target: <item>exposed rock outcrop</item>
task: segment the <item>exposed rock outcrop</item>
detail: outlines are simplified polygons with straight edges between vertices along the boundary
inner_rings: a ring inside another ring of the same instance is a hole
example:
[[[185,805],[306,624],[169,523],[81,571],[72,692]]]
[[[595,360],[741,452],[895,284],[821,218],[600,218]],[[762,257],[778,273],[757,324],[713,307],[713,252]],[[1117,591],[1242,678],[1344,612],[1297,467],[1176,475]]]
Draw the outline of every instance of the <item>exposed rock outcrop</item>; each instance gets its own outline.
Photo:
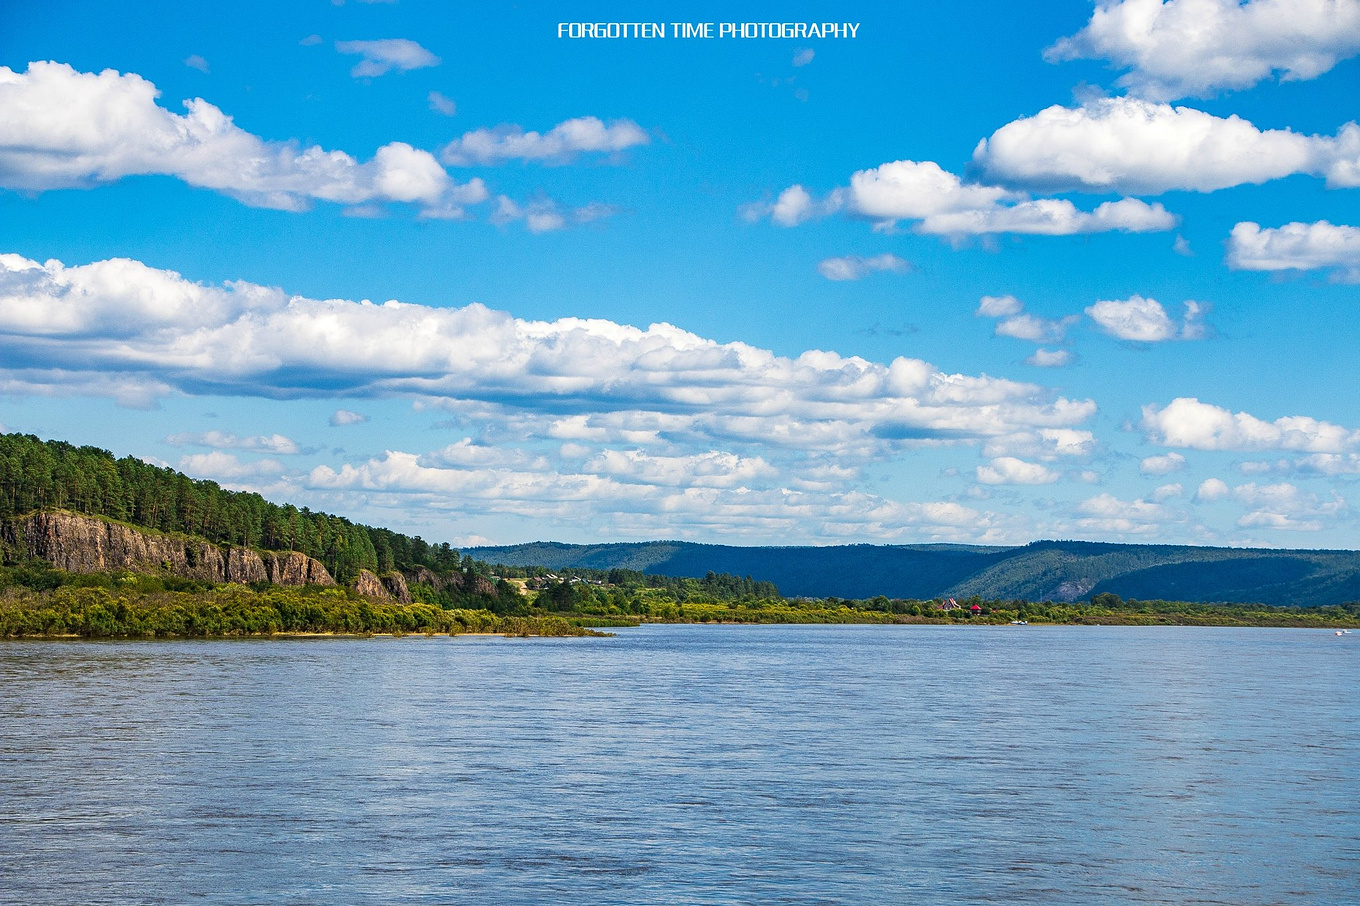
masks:
[[[477,575],[473,575],[464,584],[465,589],[475,594],[482,595],[489,595],[494,596],[496,592],[496,584],[489,579],[483,576]]]
[[[299,552],[265,552],[262,557],[269,581],[273,584],[285,586],[300,586],[310,584],[332,586],[336,583],[322,563]]]
[[[38,558],[50,562],[54,568],[70,572],[87,573],[118,569],[169,572],[178,576],[214,582],[336,585],[323,564],[298,552],[258,552],[245,547],[216,545],[204,540],[181,535],[164,534],[103,519],[66,512],[41,512],[11,520],[0,527],[0,540],[20,556]]]
[[[411,604],[413,600],[404,576],[399,572],[393,571],[380,576],[381,582],[392,598],[403,604]]]
[[[360,569],[352,585],[353,589],[363,595],[384,600],[392,600],[393,597],[380,579],[372,572],[366,569]]]
[[[459,591],[465,591],[482,595],[495,595],[496,591],[495,583],[485,577],[476,575],[468,577],[458,571],[443,575],[437,574],[425,567],[420,566],[408,571],[405,575],[409,581],[427,584],[436,591],[443,591],[450,588]]]

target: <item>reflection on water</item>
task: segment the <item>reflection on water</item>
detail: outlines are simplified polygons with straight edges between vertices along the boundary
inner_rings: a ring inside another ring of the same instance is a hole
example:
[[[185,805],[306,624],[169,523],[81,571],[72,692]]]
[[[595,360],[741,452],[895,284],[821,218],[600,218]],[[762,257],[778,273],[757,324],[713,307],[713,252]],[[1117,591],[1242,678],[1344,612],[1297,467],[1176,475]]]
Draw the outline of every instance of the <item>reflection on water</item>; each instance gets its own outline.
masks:
[[[405,639],[140,643],[0,643],[0,903],[288,903],[599,902],[636,903],[1360,903],[1360,728],[1355,699],[1360,640],[1318,631],[1043,627],[763,627],[643,626],[604,640]]]

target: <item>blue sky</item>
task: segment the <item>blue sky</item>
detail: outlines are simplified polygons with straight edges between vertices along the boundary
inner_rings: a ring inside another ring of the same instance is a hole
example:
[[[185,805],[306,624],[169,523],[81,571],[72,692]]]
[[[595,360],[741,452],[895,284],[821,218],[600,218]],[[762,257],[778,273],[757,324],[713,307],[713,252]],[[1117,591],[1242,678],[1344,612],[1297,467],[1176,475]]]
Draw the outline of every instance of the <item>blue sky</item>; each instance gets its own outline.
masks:
[[[1133,0],[1042,4],[691,4],[664,14],[668,22],[855,22],[855,38],[559,40],[558,22],[633,22],[635,4],[317,3],[286,4],[13,4],[0,48],[0,426],[148,458],[235,487],[456,543],[684,539],[743,544],[953,541],[1015,544],[1046,537],[1311,548],[1359,546],[1360,425],[1357,284],[1360,279],[1360,0]]]

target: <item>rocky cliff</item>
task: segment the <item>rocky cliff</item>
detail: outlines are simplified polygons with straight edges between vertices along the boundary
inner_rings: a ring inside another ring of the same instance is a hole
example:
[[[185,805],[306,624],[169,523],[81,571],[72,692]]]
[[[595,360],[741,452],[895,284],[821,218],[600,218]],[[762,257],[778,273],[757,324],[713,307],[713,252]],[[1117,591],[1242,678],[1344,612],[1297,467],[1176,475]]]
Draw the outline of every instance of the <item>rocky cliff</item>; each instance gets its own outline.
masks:
[[[288,586],[337,584],[322,563],[299,552],[258,552],[249,548],[220,546],[187,536],[163,534],[103,519],[65,512],[38,512],[0,525],[0,542],[20,556],[48,560],[54,568],[70,572],[87,573],[118,569],[157,571],[164,570],[179,576],[215,582],[255,583],[264,582]]]
[[[405,576],[412,582],[427,584],[436,591],[451,589],[481,595],[496,595],[496,584],[485,577],[477,575],[469,576],[457,572],[441,575],[434,572],[423,566],[417,566]]]

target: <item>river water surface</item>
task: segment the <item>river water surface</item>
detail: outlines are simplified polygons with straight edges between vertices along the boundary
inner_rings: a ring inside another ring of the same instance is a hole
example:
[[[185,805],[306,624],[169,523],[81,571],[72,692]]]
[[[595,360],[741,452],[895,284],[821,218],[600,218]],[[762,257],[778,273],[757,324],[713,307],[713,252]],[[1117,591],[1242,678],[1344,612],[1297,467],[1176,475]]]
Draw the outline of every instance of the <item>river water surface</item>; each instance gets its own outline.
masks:
[[[1360,904],[1360,636],[1309,630],[1055,627],[761,627],[646,625],[607,639],[395,638],[246,641],[0,643],[0,902],[7,903],[1117,903]]]

